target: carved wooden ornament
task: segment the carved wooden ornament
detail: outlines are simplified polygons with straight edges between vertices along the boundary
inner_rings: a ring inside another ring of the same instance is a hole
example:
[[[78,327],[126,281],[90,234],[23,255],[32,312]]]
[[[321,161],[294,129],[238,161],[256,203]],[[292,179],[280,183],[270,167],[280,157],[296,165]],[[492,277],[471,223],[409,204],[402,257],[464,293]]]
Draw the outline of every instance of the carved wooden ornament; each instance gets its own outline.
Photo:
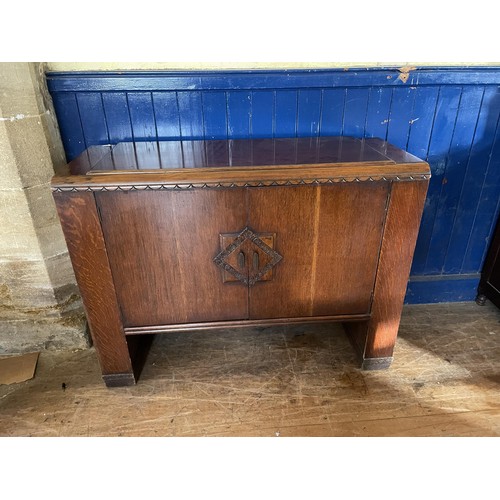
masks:
[[[253,232],[250,228],[246,227],[234,238],[234,240],[213,259],[214,263],[246,285],[252,286],[263,278],[283,257],[260,238],[258,233]],[[240,269],[236,269],[230,262],[233,255],[240,250],[238,259]],[[261,264],[259,261],[257,250],[260,249],[267,257]],[[252,262],[245,257],[252,251],[252,246],[254,250]]]

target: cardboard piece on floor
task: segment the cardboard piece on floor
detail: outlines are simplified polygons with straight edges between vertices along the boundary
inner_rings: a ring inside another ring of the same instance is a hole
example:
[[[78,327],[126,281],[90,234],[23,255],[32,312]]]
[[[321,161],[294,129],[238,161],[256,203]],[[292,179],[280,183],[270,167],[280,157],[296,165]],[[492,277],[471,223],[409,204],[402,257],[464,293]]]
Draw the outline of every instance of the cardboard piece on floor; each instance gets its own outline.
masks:
[[[11,356],[0,358],[0,385],[4,384],[5,385],[22,382],[33,378],[38,360],[39,352],[35,353],[30,353],[22,355]]]

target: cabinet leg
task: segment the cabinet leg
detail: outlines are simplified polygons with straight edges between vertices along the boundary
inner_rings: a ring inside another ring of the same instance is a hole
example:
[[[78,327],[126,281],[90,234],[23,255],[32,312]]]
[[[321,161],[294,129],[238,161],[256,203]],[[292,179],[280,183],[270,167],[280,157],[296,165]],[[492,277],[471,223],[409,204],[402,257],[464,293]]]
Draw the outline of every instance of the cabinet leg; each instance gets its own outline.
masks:
[[[114,371],[109,373],[115,368],[103,365],[103,357],[99,356],[103,375],[102,376],[106,386],[110,388],[112,387],[129,386],[134,385],[138,379],[143,368],[152,343],[155,335],[139,335],[126,338],[128,356],[121,360],[124,367],[129,365],[132,367],[123,372]]]
[[[93,342],[96,350],[105,384],[110,387],[133,385],[137,379],[134,373],[129,345],[124,332],[119,308],[95,201],[93,192],[54,192],[54,198],[77,280],[85,309]]]
[[[126,337],[129,355],[128,359],[122,360],[126,363],[130,363],[132,367],[130,370],[123,372],[105,373],[106,369],[105,367],[101,365],[103,372],[102,378],[108,388],[134,385],[139,377],[145,363],[151,345],[155,335],[139,335],[141,336]]]
[[[389,368],[393,360],[392,354],[396,338],[397,332],[393,335],[394,341],[391,343],[385,342],[383,349],[372,349],[367,353],[366,349],[368,344],[369,335],[373,338],[376,334],[376,327],[371,319],[370,321],[358,323],[343,323],[344,329],[359,358],[361,370],[381,370]]]
[[[345,323],[344,327],[361,360],[361,368],[367,370],[385,369],[389,367],[393,358],[393,352],[399,326],[412,259],[427,189],[427,181],[392,183],[391,193],[383,236],[371,310],[371,317],[368,321],[357,323]]]

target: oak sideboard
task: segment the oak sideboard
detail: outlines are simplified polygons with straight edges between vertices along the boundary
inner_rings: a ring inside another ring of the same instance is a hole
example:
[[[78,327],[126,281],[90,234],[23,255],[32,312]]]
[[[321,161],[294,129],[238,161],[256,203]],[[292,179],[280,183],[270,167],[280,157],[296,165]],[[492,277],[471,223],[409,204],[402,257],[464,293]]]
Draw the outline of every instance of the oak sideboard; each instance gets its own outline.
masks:
[[[52,179],[52,190],[106,386],[133,385],[137,380],[142,341],[152,334],[229,327],[341,321],[358,355],[362,369],[387,369],[392,360],[411,263],[430,176],[429,164],[381,140],[344,137],[129,142],[89,148]]]

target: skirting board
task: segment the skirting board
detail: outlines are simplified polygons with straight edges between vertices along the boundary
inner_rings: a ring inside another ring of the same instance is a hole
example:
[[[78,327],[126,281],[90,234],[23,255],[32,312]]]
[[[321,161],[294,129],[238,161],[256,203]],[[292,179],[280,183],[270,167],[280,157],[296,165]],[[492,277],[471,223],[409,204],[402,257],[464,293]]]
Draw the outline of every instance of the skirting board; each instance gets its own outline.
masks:
[[[411,277],[407,289],[405,300],[405,304],[418,304],[448,302],[455,302],[474,301],[476,297],[480,274],[464,277],[460,275],[433,276]]]

